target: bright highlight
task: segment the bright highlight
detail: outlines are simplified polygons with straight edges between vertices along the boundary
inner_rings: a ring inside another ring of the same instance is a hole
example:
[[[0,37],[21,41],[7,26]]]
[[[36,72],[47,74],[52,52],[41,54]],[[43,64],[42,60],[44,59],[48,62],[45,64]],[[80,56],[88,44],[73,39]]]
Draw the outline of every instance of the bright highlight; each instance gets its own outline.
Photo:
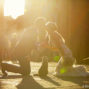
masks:
[[[4,9],[4,16],[10,16],[14,19],[15,19],[19,16],[24,15],[25,1],[26,0],[5,0]]]
[[[64,69],[63,67],[60,71],[60,74],[64,74],[66,71],[65,67]]]

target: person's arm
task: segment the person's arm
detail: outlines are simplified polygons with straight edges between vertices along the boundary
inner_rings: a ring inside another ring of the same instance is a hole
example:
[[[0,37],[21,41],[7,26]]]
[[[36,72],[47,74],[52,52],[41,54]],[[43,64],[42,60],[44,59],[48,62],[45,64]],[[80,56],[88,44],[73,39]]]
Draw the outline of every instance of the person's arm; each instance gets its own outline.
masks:
[[[67,54],[72,56],[72,54],[71,50],[67,47],[63,38],[60,33],[59,33],[56,31],[52,32],[50,32],[50,36],[54,44],[56,45],[60,52],[61,56],[63,56],[67,55]]]

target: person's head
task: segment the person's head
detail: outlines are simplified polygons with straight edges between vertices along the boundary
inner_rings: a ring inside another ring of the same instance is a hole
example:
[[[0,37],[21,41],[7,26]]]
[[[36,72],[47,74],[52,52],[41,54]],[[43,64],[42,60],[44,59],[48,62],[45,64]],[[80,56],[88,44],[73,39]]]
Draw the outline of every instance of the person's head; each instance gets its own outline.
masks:
[[[47,21],[48,20],[44,17],[39,17],[37,18],[36,18],[34,22],[34,26],[38,33],[39,39],[39,41],[43,41],[45,39],[46,33],[47,33],[45,29],[46,29],[45,26],[46,28],[45,24]]]
[[[59,37],[59,38],[63,40],[63,42],[65,42],[64,38],[62,36],[59,32],[59,30],[58,32],[59,28],[57,24],[55,23],[57,22],[47,22],[45,25],[47,29],[47,31],[49,34],[50,35],[51,35],[55,32]]]
[[[47,21],[48,20],[44,17],[37,17],[34,22],[34,25],[39,29],[44,29],[45,25],[45,24]]]
[[[47,29],[47,30],[49,33],[55,31],[59,30],[58,29],[58,27],[56,23],[57,22],[47,22],[45,25]]]

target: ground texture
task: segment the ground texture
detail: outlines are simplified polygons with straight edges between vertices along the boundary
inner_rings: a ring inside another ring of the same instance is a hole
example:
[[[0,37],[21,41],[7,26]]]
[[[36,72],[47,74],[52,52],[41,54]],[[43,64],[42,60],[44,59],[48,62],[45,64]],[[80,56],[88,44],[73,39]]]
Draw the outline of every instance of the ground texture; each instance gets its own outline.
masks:
[[[80,77],[74,78],[68,77],[70,78],[59,78],[53,75],[55,69],[56,63],[52,62],[49,63],[49,72],[48,77],[42,78],[41,78],[38,76],[33,76],[33,74],[37,73],[37,72],[40,67],[41,63],[33,62],[31,62],[31,76],[26,77],[22,77],[21,75],[13,73],[9,73],[9,76],[4,78],[0,77],[0,89],[89,89],[88,84],[89,79],[87,78],[82,78]],[[86,66],[88,70],[89,70],[89,66]]]

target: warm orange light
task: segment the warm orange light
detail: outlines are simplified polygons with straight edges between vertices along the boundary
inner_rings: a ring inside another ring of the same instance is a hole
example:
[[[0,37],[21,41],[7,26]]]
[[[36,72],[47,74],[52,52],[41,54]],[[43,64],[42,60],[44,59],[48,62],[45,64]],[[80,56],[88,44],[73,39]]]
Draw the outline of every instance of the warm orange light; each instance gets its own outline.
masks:
[[[25,1],[26,0],[5,0],[4,9],[4,16],[10,16],[14,19],[15,19],[19,16],[24,15]]]

